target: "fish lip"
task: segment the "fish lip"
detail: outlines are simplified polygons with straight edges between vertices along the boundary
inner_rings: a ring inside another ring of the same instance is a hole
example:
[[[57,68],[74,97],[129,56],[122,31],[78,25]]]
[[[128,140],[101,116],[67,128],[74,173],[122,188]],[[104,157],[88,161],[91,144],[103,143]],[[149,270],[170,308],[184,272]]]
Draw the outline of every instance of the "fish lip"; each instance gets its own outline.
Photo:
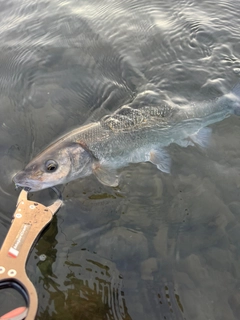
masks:
[[[20,189],[18,188],[22,188],[26,191],[28,192],[30,191],[34,191],[35,189],[33,185],[32,187],[32,183],[31,181],[27,181],[24,177],[20,176],[22,175],[22,172],[18,172],[13,178],[14,179],[12,179],[15,185],[16,190]],[[37,192],[37,189],[36,190]]]
[[[25,186],[19,183],[15,183],[15,189],[18,190],[19,188],[23,188],[24,190],[28,192],[32,190],[32,188],[27,186]]]
[[[13,177],[13,181],[15,185],[16,190],[18,190],[18,188],[22,188],[26,191],[29,192],[31,191],[32,192],[42,191],[40,190],[46,189],[50,187],[51,187],[51,185],[43,184],[39,183],[39,181],[32,180],[24,177],[25,178],[18,178],[17,175],[19,174],[17,174]],[[20,177],[20,174],[19,175]]]

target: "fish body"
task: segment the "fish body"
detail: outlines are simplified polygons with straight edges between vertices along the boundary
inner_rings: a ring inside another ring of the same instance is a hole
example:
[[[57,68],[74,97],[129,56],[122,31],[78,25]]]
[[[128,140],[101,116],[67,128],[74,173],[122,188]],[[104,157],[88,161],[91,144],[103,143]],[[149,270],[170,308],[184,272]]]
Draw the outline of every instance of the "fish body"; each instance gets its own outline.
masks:
[[[165,148],[172,143],[176,143],[183,147],[198,144],[202,147],[207,146],[211,129],[206,126],[220,121],[234,113],[240,114],[239,85],[230,93],[225,95],[211,103],[203,103],[197,106],[193,105],[182,106],[170,105],[166,103],[158,106],[142,106],[138,109],[124,106],[111,115],[103,117],[100,121],[91,123],[80,127],[66,134],[47,148],[28,164],[24,170],[16,174],[13,180],[17,186],[27,187],[32,191],[36,191],[74,180],[94,173],[103,184],[111,186],[118,186],[118,180],[117,169],[132,163],[149,161],[156,165],[158,169],[164,172],[170,172],[171,159]]]

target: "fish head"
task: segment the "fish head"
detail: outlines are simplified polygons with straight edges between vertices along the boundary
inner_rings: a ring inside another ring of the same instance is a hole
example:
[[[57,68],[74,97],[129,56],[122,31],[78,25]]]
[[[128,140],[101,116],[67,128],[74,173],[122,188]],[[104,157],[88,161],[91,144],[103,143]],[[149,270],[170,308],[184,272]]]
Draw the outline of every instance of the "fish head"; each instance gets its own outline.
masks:
[[[72,180],[89,175],[92,171],[92,167],[93,157],[89,151],[80,144],[71,142],[67,143],[57,143],[51,146],[34,158],[25,168],[25,169],[17,173],[13,178],[16,187],[23,187],[29,189],[29,191],[37,191],[57,185],[66,183]]]

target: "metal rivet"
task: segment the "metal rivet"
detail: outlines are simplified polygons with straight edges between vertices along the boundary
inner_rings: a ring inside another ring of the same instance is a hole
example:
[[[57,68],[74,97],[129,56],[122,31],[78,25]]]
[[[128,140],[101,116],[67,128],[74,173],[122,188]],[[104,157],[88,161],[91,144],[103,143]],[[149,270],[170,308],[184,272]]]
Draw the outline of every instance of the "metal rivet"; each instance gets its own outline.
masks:
[[[5,272],[5,268],[2,266],[0,266],[0,274],[3,274]]]
[[[18,213],[14,216],[17,218],[21,218],[22,216],[22,214]]]
[[[8,276],[10,277],[14,277],[17,273],[15,269],[10,269],[8,272]]]
[[[39,257],[40,261],[45,261],[47,257],[45,254],[41,254]]]
[[[29,208],[31,209],[35,209],[35,206],[34,205],[30,205]]]

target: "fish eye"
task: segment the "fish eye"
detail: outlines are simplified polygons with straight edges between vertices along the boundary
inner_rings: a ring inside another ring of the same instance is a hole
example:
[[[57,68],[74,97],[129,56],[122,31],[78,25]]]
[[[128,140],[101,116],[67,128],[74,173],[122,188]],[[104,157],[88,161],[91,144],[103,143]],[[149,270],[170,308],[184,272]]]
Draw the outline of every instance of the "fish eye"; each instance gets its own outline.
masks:
[[[45,164],[46,171],[50,173],[55,172],[58,167],[58,165],[56,161],[49,159],[51,160],[47,160]]]

